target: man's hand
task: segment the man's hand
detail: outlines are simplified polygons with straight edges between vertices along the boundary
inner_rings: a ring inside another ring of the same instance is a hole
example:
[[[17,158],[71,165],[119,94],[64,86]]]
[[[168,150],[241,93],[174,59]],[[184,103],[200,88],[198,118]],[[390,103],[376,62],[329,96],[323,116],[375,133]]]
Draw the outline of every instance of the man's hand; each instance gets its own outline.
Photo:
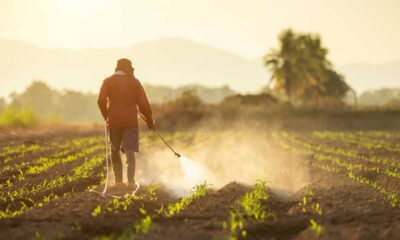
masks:
[[[148,129],[154,131],[155,131],[155,125],[153,121],[148,121],[147,124]]]

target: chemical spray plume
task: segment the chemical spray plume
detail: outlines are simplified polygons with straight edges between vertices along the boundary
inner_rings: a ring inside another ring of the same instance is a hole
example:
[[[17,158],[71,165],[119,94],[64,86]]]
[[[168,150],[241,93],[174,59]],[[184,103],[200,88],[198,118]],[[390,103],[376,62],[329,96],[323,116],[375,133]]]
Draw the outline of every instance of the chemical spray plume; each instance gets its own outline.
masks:
[[[142,156],[147,160],[143,162],[143,178],[150,183],[161,183],[171,188],[174,192],[183,194],[201,181],[206,180],[216,188],[222,187],[233,180],[246,184],[252,184],[257,180],[265,180],[271,189],[276,189],[276,193],[289,196],[295,193],[307,185],[309,181],[309,171],[302,154],[294,154],[277,147],[276,139],[272,137],[277,130],[273,128],[244,125],[239,122],[236,126],[231,124],[229,129],[210,129],[206,126],[192,131],[190,139],[174,136],[174,144],[185,150],[190,156],[172,157],[166,149],[153,148],[146,149],[147,153]]]
[[[195,161],[187,157],[182,155],[179,159],[179,161],[180,165],[185,177],[185,182],[186,180],[187,184],[192,185],[198,184],[203,181],[207,180],[207,177],[210,177],[210,172],[198,162]]]

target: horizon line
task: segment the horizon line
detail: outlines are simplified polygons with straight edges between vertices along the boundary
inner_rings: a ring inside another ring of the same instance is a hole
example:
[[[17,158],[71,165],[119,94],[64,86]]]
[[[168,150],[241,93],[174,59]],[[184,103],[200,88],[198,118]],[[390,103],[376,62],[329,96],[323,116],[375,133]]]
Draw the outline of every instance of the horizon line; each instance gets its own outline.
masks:
[[[228,53],[249,61],[261,60],[264,54],[261,54],[257,56],[249,57],[234,51],[217,46],[197,40],[186,37],[178,36],[164,36],[166,37],[152,38],[132,43],[128,45],[124,46],[116,46],[92,47],[88,46],[80,47],[70,47],[58,45],[52,45],[48,46],[41,44],[24,40],[19,39],[15,39],[0,37],[0,41],[5,41],[23,44],[29,45],[38,48],[48,50],[61,50],[74,51],[97,50],[122,50],[132,48],[136,45],[144,44],[154,42],[166,40],[179,40],[189,42],[211,48]],[[375,66],[385,65],[400,61],[400,57],[380,62],[358,61],[336,64],[338,63],[334,63],[335,66],[343,66],[352,65],[365,64]]]

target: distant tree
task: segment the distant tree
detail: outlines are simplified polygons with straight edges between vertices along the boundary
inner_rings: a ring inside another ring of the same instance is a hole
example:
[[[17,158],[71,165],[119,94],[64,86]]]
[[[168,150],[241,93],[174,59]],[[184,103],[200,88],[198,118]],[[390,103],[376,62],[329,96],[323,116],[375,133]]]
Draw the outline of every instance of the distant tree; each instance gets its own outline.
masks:
[[[11,103],[9,104],[13,109],[20,110],[30,110],[38,117],[51,120],[57,120],[79,122],[97,122],[102,120],[101,116],[96,105],[97,94],[88,93],[84,93],[77,91],[69,90],[59,91],[51,89],[46,83],[39,81],[35,81],[27,87],[25,91],[20,94],[15,93],[11,94]],[[0,98],[0,111],[2,102]]]
[[[400,107],[400,97],[396,97],[398,98],[394,98],[390,99],[386,105],[389,106],[396,107]]]
[[[174,100],[174,89],[169,87],[163,86],[159,86],[148,84],[144,84],[144,87],[146,91],[147,96],[149,99],[151,103],[161,103],[171,101],[173,98]]]
[[[176,108],[185,109],[197,109],[203,106],[203,102],[201,100],[193,91],[188,90],[181,93],[183,94],[178,98],[168,104],[169,105],[172,107]]]
[[[164,86],[159,86],[147,84],[143,84],[145,89],[148,97],[151,103],[156,103],[160,104],[161,103],[170,102],[175,99],[181,97],[182,93],[186,91],[191,91],[195,92],[198,97],[205,103],[218,103],[222,101],[225,97],[230,96],[236,93],[227,86],[223,86],[218,88],[212,88],[199,85],[190,85],[182,86],[177,88],[173,88]]]
[[[331,62],[327,60],[328,50],[322,46],[320,36],[312,34],[298,34],[289,29],[282,32],[279,37],[280,48],[271,50],[264,58],[264,62],[266,66],[272,74],[269,86],[273,83],[273,89],[278,92],[283,90],[291,101],[295,98],[304,101],[309,101],[319,96],[339,98],[344,96],[349,88],[345,82],[344,77],[333,70]]]
[[[18,94],[14,93],[11,96],[12,100],[11,102],[11,106],[19,108],[28,108],[32,109],[36,113],[42,115],[46,115],[50,114],[53,108],[54,104],[54,99],[57,92],[52,90],[48,85],[43,82],[39,81],[34,81],[22,94]]]
[[[327,69],[325,73],[325,80],[320,83],[320,85],[316,85],[307,87],[302,97],[303,101],[308,102],[316,100],[320,97],[328,97],[335,98],[339,99],[345,96],[349,89],[349,87],[346,83],[343,76],[332,70]]]
[[[59,97],[57,104],[56,111],[58,116],[65,120],[72,121],[100,121],[101,117],[97,108],[95,104],[96,102],[97,96],[94,94],[83,93],[81,92],[69,90],[65,90]]]
[[[384,89],[379,89],[366,91],[361,94],[359,98],[359,101],[360,105],[368,105],[373,106],[373,105],[377,106],[392,105],[398,101],[395,99],[400,99],[400,88],[382,88]]]
[[[0,112],[1,112],[5,109],[6,105],[6,102],[4,98],[0,98]]]
[[[272,49],[264,58],[265,64],[269,69],[272,73],[271,80],[269,84],[274,83],[274,89],[278,91],[283,89],[285,91],[289,98],[291,98],[297,85],[301,83],[298,81],[296,81],[296,77],[295,60],[297,57],[295,56],[296,52],[295,39],[294,33],[290,30],[283,32],[279,37],[280,45],[280,50]]]

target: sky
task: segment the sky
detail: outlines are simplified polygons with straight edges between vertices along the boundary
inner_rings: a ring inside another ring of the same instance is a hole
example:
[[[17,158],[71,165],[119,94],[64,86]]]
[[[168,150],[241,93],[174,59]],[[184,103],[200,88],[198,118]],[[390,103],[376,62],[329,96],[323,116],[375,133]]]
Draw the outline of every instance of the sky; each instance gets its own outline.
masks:
[[[329,58],[336,64],[363,63],[377,64],[400,59],[400,27],[399,0],[196,0],[32,0],[0,0],[0,38],[26,42],[48,48],[70,48],[74,49],[91,48],[114,48],[127,47],[140,42],[168,37],[182,37],[229,51],[247,58],[257,58],[263,55],[270,49],[277,46],[277,36],[282,30],[289,27],[299,31],[317,33],[321,35],[324,43],[330,50]]]

